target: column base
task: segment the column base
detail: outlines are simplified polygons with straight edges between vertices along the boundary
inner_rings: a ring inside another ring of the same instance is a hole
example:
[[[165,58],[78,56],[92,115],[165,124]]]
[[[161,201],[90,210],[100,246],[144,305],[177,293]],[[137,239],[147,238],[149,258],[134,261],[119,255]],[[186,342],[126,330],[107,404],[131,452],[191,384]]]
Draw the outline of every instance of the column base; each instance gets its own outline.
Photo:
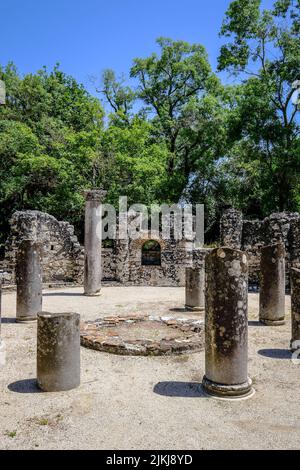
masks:
[[[286,322],[284,318],[277,320],[259,319],[259,322],[267,326],[278,326],[285,325]]]
[[[91,297],[99,297],[101,295],[101,291],[99,291],[95,293],[85,293],[84,291],[84,296]]]
[[[32,323],[37,321],[37,317],[33,317],[31,316],[25,317],[25,316],[23,317],[16,317],[16,323]]]
[[[196,312],[204,312],[205,310],[205,308],[203,307],[193,307],[186,305],[185,304],[185,309],[189,311]]]
[[[254,394],[254,390],[252,387],[252,382],[250,378],[248,378],[248,381],[242,384],[234,385],[226,385],[217,383],[210,380],[204,376],[202,382],[202,386],[205,392],[209,395],[217,398],[232,399],[244,398],[252,396]]]
[[[291,340],[290,347],[290,351],[293,353],[297,351],[300,351],[300,340]],[[295,348],[294,346],[297,342],[297,346]]]

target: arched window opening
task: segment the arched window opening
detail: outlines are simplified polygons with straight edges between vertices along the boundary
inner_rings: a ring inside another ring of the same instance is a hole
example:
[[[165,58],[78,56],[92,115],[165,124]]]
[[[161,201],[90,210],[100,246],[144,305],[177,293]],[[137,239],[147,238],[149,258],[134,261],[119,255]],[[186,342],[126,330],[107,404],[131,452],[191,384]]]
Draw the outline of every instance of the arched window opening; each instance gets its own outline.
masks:
[[[161,247],[159,243],[157,241],[153,240],[149,240],[144,243],[142,247],[142,266],[160,266],[161,264]]]

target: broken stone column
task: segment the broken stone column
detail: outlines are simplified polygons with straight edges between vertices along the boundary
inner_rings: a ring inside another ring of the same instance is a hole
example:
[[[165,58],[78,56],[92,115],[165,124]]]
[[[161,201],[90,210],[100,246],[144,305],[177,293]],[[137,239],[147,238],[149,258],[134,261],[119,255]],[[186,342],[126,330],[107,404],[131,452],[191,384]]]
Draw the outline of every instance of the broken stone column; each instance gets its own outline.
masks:
[[[2,277],[2,273],[0,270],[0,367],[1,367],[5,366],[6,360],[6,347],[4,342],[2,339],[1,323],[2,321],[2,285],[3,281]]]
[[[36,320],[37,314],[42,308],[42,281],[41,256],[41,245],[37,242],[29,239],[25,239],[21,241],[18,249],[16,259],[16,273],[17,295],[16,320],[18,322],[23,322]]]
[[[91,190],[89,191],[85,191],[86,204],[85,209],[85,242],[84,240],[85,254],[84,281],[84,294],[90,296],[99,295],[101,288],[101,276],[102,272],[101,263],[102,239],[102,217],[101,204],[106,194],[106,191],[100,190]]]
[[[292,268],[291,271],[291,290],[292,324],[292,329],[291,350],[294,351],[300,349],[300,269]]]
[[[230,209],[225,210],[221,218],[220,223],[220,233],[221,245],[236,249],[241,249],[242,240],[243,224],[243,215],[240,211],[233,208],[228,208]]]
[[[2,292],[3,282],[2,273],[0,270],[0,345],[1,343],[1,337],[2,328],[1,330],[2,324]]]
[[[205,307],[205,272],[204,265],[200,268],[186,268],[186,276],[185,299],[186,297],[185,305],[188,310],[195,311],[204,311]]]
[[[274,326],[283,325],[285,316],[285,248],[282,243],[278,243],[263,247],[261,250],[260,273],[260,284],[259,307],[259,319],[261,323],[270,326]]]
[[[58,313],[38,312],[37,337],[37,378],[38,386],[44,391],[48,392],[69,390],[80,386],[80,315],[76,313]]]
[[[248,376],[248,264],[246,255],[241,251],[224,247],[213,250],[206,258],[206,291],[205,296],[206,300],[205,313],[205,375],[202,382],[204,390],[209,394],[217,397],[234,398],[247,396],[252,393],[252,383]]]

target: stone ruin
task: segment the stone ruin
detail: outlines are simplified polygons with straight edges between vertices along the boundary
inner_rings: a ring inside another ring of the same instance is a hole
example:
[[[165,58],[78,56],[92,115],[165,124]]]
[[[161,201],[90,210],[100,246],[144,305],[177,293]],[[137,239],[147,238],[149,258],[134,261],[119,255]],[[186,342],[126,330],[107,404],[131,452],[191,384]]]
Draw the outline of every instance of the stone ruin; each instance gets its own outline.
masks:
[[[224,212],[220,222],[220,245],[242,250],[247,254],[249,266],[249,278],[250,286],[255,287],[259,286],[260,258],[261,248],[267,245],[271,245],[280,242],[284,244],[286,252],[286,281],[289,285],[289,275],[290,267],[300,267],[300,214],[285,212],[272,214],[263,220],[248,220],[243,218],[243,214],[238,210],[231,208]]]
[[[20,243],[25,239],[31,239],[40,242],[42,251],[42,258],[43,282],[47,283],[72,282],[80,282],[82,276],[84,263],[84,250],[74,233],[74,227],[67,222],[61,222],[51,215],[37,211],[16,211],[10,220],[10,233],[5,246],[5,257],[1,264],[1,268],[5,271],[5,280],[11,283],[15,283],[16,274],[15,270],[17,253]]]
[[[196,249],[191,241],[172,239],[168,240],[156,239],[156,252],[144,254],[143,248],[150,238],[149,233],[144,233],[142,238],[135,240],[114,240],[111,247],[102,247],[102,280],[130,285],[165,286],[185,286],[185,271],[186,267],[202,268],[208,249]],[[14,213],[10,221],[10,234],[6,243],[5,258],[0,264],[0,268],[5,271],[6,282],[15,284],[15,266],[17,249],[23,239],[33,239],[41,242],[43,249],[42,263],[43,273],[43,282],[47,284],[59,284],[70,283],[82,285],[84,274],[84,248],[79,242],[74,232],[74,227],[67,222],[62,222],[50,215],[39,211],[19,211]],[[242,213],[234,209],[229,209],[224,212],[220,222],[220,245],[242,250],[247,253],[249,265],[249,279],[250,287],[256,289],[259,282],[260,252],[262,246],[280,242],[284,243],[286,251],[287,284],[289,284],[289,273],[290,267],[300,268],[300,213],[276,213],[271,215],[263,220],[250,220],[244,219]]]
[[[159,239],[155,240],[159,247],[158,251],[154,253],[155,257],[144,256],[143,248],[150,239],[150,233],[143,233],[142,238],[135,240],[114,240],[111,248],[102,247],[102,280],[107,281],[113,281],[127,285],[172,286],[185,286],[185,267],[203,267],[205,257],[207,250],[195,249],[192,242],[184,240],[179,241],[174,239],[166,240]],[[9,283],[15,283],[15,273],[16,255],[19,245],[23,239],[32,239],[40,242],[43,249],[42,263],[43,273],[43,282],[47,284],[72,283],[82,285],[84,274],[84,248],[79,242],[74,232],[74,227],[67,222],[61,222],[49,214],[37,211],[19,211],[14,213],[10,221],[11,230],[5,248],[5,257],[0,266],[5,272],[5,280]]]
[[[45,269],[44,280],[61,274],[64,278],[71,273],[78,283],[82,272],[81,265],[85,264],[84,276],[95,277],[97,292],[101,286],[101,249],[94,272],[92,263],[87,272],[86,265],[97,255],[101,239],[96,229],[95,210],[100,203],[98,192],[89,192],[87,201],[93,202],[94,208],[87,204],[85,234],[92,232],[84,251],[75,237],[73,227],[39,211],[16,212],[11,221],[12,228],[3,265],[11,269],[11,279],[16,278],[22,303],[17,301],[17,317],[22,321],[30,321],[36,316],[38,320],[37,339],[37,382],[42,391],[56,391],[69,390],[80,385],[80,336],[82,345],[119,354],[157,355],[178,354],[200,350],[205,343],[205,374],[202,382],[203,392],[218,398],[233,399],[251,397],[254,393],[251,380],[248,376],[248,300],[249,262],[251,258],[253,280],[260,271],[261,279],[259,319],[266,325],[280,325],[284,323],[285,297],[285,255],[287,251],[288,270],[292,267],[292,311],[293,333],[291,347],[298,347],[298,311],[295,306],[298,302],[299,266],[299,242],[300,214],[274,214],[260,222],[244,221],[241,213],[233,209],[226,211],[221,220],[221,247],[212,250],[195,248],[192,239],[179,242],[174,240],[162,241],[158,236],[156,240],[150,240],[148,230],[143,232],[139,240],[116,241],[113,249],[121,264],[115,264],[115,278],[121,272],[123,282],[139,284],[132,274],[141,273],[143,284],[157,285],[158,280],[174,285],[181,285],[180,269],[186,270],[187,289],[186,306],[203,311],[204,285],[203,267],[205,261],[205,331],[203,318],[199,320],[149,316],[139,317],[106,317],[97,321],[80,324],[80,315],[75,313],[50,313],[41,311],[41,268]],[[168,260],[171,277],[166,275],[162,268],[163,254],[166,247],[173,250]],[[144,277],[144,270],[151,269],[158,277]],[[150,241],[152,249],[145,257],[143,246]],[[133,253],[138,263],[134,264],[130,257]],[[260,252],[260,267],[257,266]]]

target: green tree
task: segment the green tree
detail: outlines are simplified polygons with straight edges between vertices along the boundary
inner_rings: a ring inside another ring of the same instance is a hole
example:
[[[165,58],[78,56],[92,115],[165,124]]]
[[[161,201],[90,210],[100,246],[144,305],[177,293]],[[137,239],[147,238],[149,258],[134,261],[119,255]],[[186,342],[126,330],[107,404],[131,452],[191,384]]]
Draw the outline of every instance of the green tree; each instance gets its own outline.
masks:
[[[244,82],[237,90],[236,99],[236,107],[232,115],[230,132],[233,142],[231,165],[226,162],[227,167],[233,169],[233,182],[238,183],[237,190],[243,205],[257,208],[261,205],[262,215],[273,210],[299,210],[300,163],[299,140],[299,106],[293,99],[295,91],[294,82],[300,78],[300,2],[291,0],[277,0],[271,10],[261,10],[261,0],[239,0],[231,3],[228,10],[220,33],[228,39],[228,43],[222,47],[219,59],[219,70],[228,70],[234,74],[240,74]]]
[[[102,88],[96,90],[103,94],[106,100],[109,104],[113,112],[117,114],[122,119],[128,124],[131,114],[133,105],[136,98],[135,92],[128,86],[124,84],[124,78],[121,80],[117,80],[116,76],[114,71],[110,69],[106,69],[103,73],[102,78]]]
[[[221,148],[226,140],[223,131],[220,131],[222,116],[219,100],[222,94],[222,88],[216,76],[212,73],[205,49],[202,45],[173,40],[165,38],[159,38],[157,42],[160,48],[160,54],[153,54],[149,57],[144,59],[135,59],[130,75],[138,80],[138,97],[145,103],[152,121],[157,138],[164,140],[168,151],[167,170],[169,177],[168,183],[165,187],[165,198],[173,199],[173,202],[179,199],[185,191],[187,197],[191,196],[194,192],[185,190],[190,184],[191,180],[195,181],[202,181],[208,177],[206,167],[221,156]],[[220,146],[222,137],[224,142]]]
[[[157,42],[161,49],[161,55],[153,54],[149,57],[144,59],[135,59],[131,72],[131,76],[137,78],[139,83],[138,90],[138,95],[155,114],[155,119],[158,128],[165,140],[169,151],[168,170],[171,176],[176,168],[176,156],[178,152],[178,144],[180,132],[182,128],[182,115],[185,107],[193,98],[206,90],[209,82],[213,77],[204,47],[197,44],[191,45],[183,41],[175,41],[160,37]]]
[[[82,194],[83,189],[92,186],[95,163],[99,160],[101,135],[103,130],[103,111],[98,100],[88,94],[84,88],[71,77],[66,75],[56,67],[50,73],[44,68],[36,74],[29,74],[21,77],[12,63],[0,69],[0,77],[6,84],[7,97],[6,104],[0,108],[0,215],[3,222],[1,244],[5,238],[7,230],[7,220],[13,211],[19,209],[37,209],[49,212],[60,219],[65,219],[81,228],[83,217],[82,207],[84,202]]]
[[[161,203],[164,199],[164,188],[168,181],[166,169],[166,164],[168,153],[164,141],[158,142],[153,136],[153,125],[149,122],[142,120],[136,115],[126,127],[112,124],[104,132],[101,144],[102,165],[99,169],[98,177],[100,182],[109,189],[108,193],[107,200],[117,206],[119,197],[122,195],[127,196],[129,204],[136,203],[142,203],[148,205],[155,203]]]

